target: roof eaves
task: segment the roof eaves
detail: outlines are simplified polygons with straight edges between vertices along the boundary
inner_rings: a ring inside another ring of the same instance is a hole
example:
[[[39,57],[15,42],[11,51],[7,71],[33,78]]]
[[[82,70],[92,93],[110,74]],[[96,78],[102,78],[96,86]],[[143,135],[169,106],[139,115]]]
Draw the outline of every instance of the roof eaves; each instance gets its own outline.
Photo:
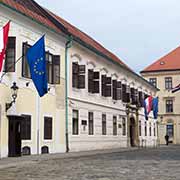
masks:
[[[9,9],[13,10],[13,11],[22,15],[27,18],[40,25],[48,29],[52,32],[59,34],[60,34],[65,37],[65,35],[63,35],[63,33],[58,32],[58,31],[51,27],[47,25],[46,25],[43,23],[31,17],[20,11],[15,8],[14,8],[11,6],[1,1],[0,0],[0,5],[2,5],[8,8]]]

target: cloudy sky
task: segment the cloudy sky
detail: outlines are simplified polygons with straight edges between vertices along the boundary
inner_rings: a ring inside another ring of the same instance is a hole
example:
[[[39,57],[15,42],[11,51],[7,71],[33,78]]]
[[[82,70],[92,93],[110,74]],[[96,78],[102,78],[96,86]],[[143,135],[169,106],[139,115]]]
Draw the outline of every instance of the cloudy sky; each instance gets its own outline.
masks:
[[[178,0],[37,0],[38,3],[51,10],[69,22],[88,34],[118,56],[135,71],[138,72],[151,63],[166,54],[180,45],[180,1]]]

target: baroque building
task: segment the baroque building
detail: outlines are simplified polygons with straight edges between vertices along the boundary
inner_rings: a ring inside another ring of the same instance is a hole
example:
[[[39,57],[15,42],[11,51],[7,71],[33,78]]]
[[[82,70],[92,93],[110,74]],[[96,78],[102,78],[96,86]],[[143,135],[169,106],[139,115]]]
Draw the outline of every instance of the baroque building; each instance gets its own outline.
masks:
[[[60,17],[42,7],[33,0],[0,0],[0,24],[1,28],[8,20],[11,20],[11,25],[8,45],[4,67],[4,72],[6,72],[0,85],[1,96],[0,107],[0,151],[1,157],[14,156],[24,154],[56,153],[68,151],[76,151],[134,146],[156,146],[157,138],[157,125],[151,113],[148,121],[145,120],[143,106],[144,99],[149,95],[154,96],[158,90],[154,86],[130,69],[126,64],[96,41]],[[44,33],[46,36],[46,65],[48,77],[48,94],[41,98],[39,98],[32,81],[30,75],[25,56],[27,49],[33,45]],[[16,101],[11,108],[7,108],[12,96],[10,91],[13,81],[19,87]],[[23,57],[20,61],[16,62],[19,57]]]
[[[180,47],[179,47],[174,50],[147,67],[142,71],[141,70],[141,75],[154,86],[160,89],[160,90],[157,94],[159,98],[159,108],[158,127],[159,143],[161,144],[165,144],[165,135],[168,134],[169,136],[169,141],[174,144],[179,144],[180,142],[180,122],[179,124],[180,118],[180,92],[172,93],[172,88],[177,86],[180,82],[180,60],[179,62],[180,54]]]

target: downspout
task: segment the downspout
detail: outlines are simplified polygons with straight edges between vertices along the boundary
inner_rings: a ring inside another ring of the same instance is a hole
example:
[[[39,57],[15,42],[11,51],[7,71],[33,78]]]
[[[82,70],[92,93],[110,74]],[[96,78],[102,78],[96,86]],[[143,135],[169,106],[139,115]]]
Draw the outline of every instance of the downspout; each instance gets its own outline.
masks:
[[[68,154],[69,150],[69,145],[68,130],[68,77],[69,79],[68,72],[68,49],[72,47],[72,40],[73,40],[72,36],[68,36],[68,37],[65,48],[65,101],[66,113],[65,118],[66,116],[66,121],[65,126],[66,130],[65,134],[66,140],[66,151]]]

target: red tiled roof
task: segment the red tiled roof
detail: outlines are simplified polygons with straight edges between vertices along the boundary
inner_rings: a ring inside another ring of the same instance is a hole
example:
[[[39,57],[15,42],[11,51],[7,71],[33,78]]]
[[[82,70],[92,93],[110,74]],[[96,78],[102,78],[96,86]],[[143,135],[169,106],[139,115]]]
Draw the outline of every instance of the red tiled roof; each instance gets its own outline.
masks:
[[[7,5],[13,8],[23,14],[53,29],[58,32],[62,32],[56,25],[47,18],[43,14],[40,9],[39,9],[36,7],[29,7],[34,4],[30,1],[32,0],[0,0],[0,2],[2,2]],[[130,70],[131,71],[132,71],[129,67],[116,56],[96,41],[86,34],[81,31],[77,28],[66,21],[65,20],[49,11],[45,10],[49,13],[60,23],[64,25],[65,28],[67,28],[68,32],[75,37],[78,38],[85,43],[94,48],[99,52],[116,62],[124,66]],[[29,2],[29,6],[28,5]]]
[[[27,5],[16,2],[18,1],[10,0],[0,0],[0,2],[1,2],[12,8],[26,16],[27,16],[45,25],[50,28],[54,29],[57,32],[63,32],[53,24],[49,19],[44,16],[43,15],[41,11],[37,8],[36,11],[32,11],[31,6],[31,8],[27,8]],[[28,0],[24,0],[26,1]]]
[[[167,71],[180,70],[180,47],[177,48],[169,53],[152,64],[144,69],[144,70],[140,72],[142,73],[148,72],[161,71]]]

